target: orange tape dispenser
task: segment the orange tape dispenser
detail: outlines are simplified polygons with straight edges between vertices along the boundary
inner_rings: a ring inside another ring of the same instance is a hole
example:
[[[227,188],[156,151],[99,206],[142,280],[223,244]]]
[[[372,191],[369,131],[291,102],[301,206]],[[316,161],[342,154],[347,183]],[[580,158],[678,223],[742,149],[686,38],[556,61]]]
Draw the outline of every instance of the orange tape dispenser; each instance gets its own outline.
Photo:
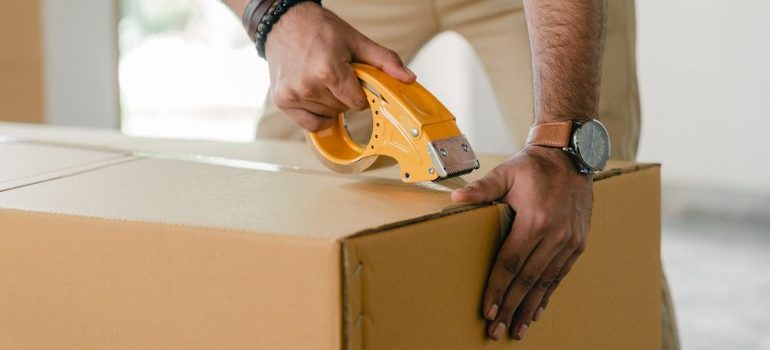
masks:
[[[354,69],[370,104],[372,123],[372,131],[368,144],[360,144],[351,137],[346,128],[344,115],[340,116],[332,127],[307,135],[309,143],[313,146],[320,161],[335,172],[350,174],[361,173],[384,157],[390,158],[399,164],[401,180],[409,183],[431,181],[440,181],[465,174],[479,168],[480,164],[469,142],[459,129],[455,118],[438,99],[418,83],[404,84],[374,67],[362,64],[354,64]]]

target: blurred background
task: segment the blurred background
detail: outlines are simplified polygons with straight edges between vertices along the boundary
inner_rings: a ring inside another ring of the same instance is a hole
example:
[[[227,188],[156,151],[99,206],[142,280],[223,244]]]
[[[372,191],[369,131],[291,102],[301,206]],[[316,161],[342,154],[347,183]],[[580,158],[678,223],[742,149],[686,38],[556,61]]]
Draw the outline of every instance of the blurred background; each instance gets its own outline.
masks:
[[[639,160],[663,163],[664,208],[663,261],[668,273],[677,310],[684,349],[770,349],[770,273],[770,149],[765,142],[770,125],[770,23],[765,18],[770,11],[770,2],[761,0],[721,1],[711,0],[637,0],[637,50],[643,121]],[[268,86],[267,64],[258,58],[236,17],[217,0],[40,0],[7,0],[6,11],[20,16],[4,16],[0,22],[0,42],[12,44],[0,51],[0,66],[11,67],[0,78],[0,120],[120,129],[130,135],[251,142]],[[467,43],[455,33],[444,33],[435,38],[410,64],[423,83],[453,111],[475,147],[484,152],[509,153],[512,148],[484,72]]]

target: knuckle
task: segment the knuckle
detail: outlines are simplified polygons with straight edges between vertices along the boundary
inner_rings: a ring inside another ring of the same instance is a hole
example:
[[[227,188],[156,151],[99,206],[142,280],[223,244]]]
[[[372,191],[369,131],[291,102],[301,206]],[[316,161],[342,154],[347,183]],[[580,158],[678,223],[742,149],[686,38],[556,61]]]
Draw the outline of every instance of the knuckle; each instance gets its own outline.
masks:
[[[501,261],[501,266],[504,271],[511,275],[516,275],[519,271],[521,264],[521,259],[517,256],[513,256],[505,258]]]
[[[532,225],[537,229],[541,230],[545,229],[548,225],[550,221],[549,215],[546,211],[540,210],[536,210],[531,215],[532,221]]]
[[[281,96],[277,91],[270,94],[270,98],[272,102],[276,107],[281,108],[285,108],[286,103],[282,96]]]
[[[293,100],[295,94],[292,90],[284,85],[278,87],[272,92],[271,97],[272,102],[279,108],[287,108]]]
[[[311,84],[305,83],[299,83],[301,84],[296,84],[296,85],[291,91],[294,99],[299,100],[310,97],[313,93],[313,89],[311,88]]]
[[[321,68],[317,70],[317,77],[322,81],[326,83],[331,85],[335,85],[339,83],[340,79],[339,75],[330,66],[326,65],[321,67]]]
[[[550,281],[549,289],[554,289],[558,287],[562,281],[562,280],[561,276],[558,276]]]
[[[581,236],[579,235],[573,235],[568,239],[568,244],[570,248],[581,253],[584,248],[585,245]]]
[[[549,278],[545,278],[541,280],[538,284],[538,287],[542,289],[543,290],[548,290],[552,288],[555,288],[556,285],[558,285],[558,277],[551,277]]]
[[[363,110],[370,107],[369,106],[366,96],[360,91],[360,87],[356,84],[353,84],[349,86],[345,86],[346,94],[348,99],[353,105],[349,107],[359,110]]]
[[[538,288],[542,290],[546,290],[550,289],[553,285],[553,280],[549,279],[545,279],[547,280],[543,280],[538,283]]]
[[[570,231],[566,230],[563,230],[556,233],[555,238],[557,244],[561,246],[568,245],[572,244],[573,237]]]
[[[539,282],[539,286],[544,289],[547,290],[554,288],[559,282],[559,277],[560,277],[565,266],[550,266],[546,271],[541,278]]]
[[[355,107],[360,110],[363,110],[369,108],[369,105],[366,99],[360,96],[355,98],[354,103],[356,104]]]
[[[544,279],[548,279],[552,280],[559,276],[561,273],[564,267],[563,265],[559,266],[560,265],[553,265],[549,267],[548,267],[546,271],[543,276]]]
[[[516,279],[516,283],[525,290],[531,290],[536,284],[536,278],[530,274],[520,274]]]
[[[324,122],[322,118],[308,113],[301,112],[297,112],[289,111],[288,115],[301,127],[306,130],[312,132],[316,132],[322,130],[324,126]]]
[[[311,118],[313,119],[308,119],[301,122],[301,126],[308,131],[313,132],[321,131],[323,124],[318,118]]]

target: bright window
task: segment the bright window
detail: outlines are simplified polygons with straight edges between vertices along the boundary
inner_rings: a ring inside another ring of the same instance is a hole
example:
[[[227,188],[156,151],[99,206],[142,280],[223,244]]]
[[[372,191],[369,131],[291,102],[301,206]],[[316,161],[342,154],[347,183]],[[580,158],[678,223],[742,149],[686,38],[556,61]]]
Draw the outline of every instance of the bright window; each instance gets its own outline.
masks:
[[[120,48],[120,78],[122,129],[126,134],[178,138],[192,138],[234,141],[251,141],[254,137],[256,121],[262,110],[269,80],[266,63],[260,59],[241,26],[238,18],[218,0],[122,0],[119,28]]]

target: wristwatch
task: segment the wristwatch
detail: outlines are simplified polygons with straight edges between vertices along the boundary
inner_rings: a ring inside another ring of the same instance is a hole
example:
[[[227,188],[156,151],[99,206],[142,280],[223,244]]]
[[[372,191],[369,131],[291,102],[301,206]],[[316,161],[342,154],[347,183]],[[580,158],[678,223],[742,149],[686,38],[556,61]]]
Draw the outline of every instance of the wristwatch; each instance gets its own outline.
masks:
[[[533,145],[547,147],[560,148],[567,152],[573,160],[580,174],[591,174],[604,168],[609,157],[611,148],[609,135],[604,125],[596,119],[584,119],[559,122],[548,122],[533,125],[528,135],[527,145]]]

